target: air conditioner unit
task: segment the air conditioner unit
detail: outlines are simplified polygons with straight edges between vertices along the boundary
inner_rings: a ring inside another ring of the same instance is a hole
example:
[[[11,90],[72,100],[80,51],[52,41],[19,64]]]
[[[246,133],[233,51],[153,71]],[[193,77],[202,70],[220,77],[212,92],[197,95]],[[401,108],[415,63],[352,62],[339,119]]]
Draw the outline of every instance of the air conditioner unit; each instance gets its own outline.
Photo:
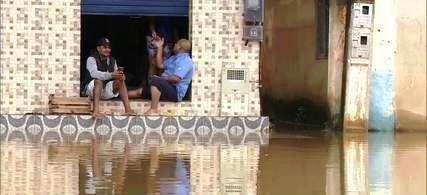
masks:
[[[222,91],[226,93],[248,93],[249,91],[248,73],[247,69],[241,68],[225,68],[222,75]]]

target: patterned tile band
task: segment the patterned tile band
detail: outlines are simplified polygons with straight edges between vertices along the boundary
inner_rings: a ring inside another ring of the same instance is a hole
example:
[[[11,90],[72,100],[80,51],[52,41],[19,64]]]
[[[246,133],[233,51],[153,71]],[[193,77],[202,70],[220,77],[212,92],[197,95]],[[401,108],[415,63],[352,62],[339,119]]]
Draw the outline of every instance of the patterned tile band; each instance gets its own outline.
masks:
[[[0,135],[1,141],[22,140],[26,142],[49,142],[72,143],[81,142],[94,139],[106,141],[123,140],[130,143],[149,143],[153,142],[160,143],[188,143],[239,144],[251,142],[255,142],[263,145],[268,144],[269,134],[269,121],[268,117],[175,117],[123,116],[109,116],[98,119],[94,119],[90,116],[86,115],[0,115]]]

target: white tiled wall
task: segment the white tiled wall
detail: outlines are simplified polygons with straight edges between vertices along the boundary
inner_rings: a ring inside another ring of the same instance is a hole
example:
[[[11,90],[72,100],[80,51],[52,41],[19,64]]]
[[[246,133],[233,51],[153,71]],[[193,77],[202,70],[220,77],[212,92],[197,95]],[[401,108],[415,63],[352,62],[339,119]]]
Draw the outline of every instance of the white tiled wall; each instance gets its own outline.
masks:
[[[79,96],[80,58],[80,0],[25,0],[13,1],[1,0],[1,22],[0,26],[1,64],[1,114],[19,114],[31,112],[47,112],[48,94],[54,94],[58,96]],[[242,38],[242,26],[243,0],[192,0],[190,9],[191,39],[193,44],[192,57],[195,63],[195,72],[192,84],[192,102],[178,103],[163,103],[160,107],[172,114],[223,116],[260,116],[260,106],[258,85],[259,59],[259,43],[249,43],[246,47]],[[223,67],[246,68],[249,73],[250,89],[248,93],[240,94],[221,93],[221,75]],[[111,109],[119,114],[122,110],[121,101],[102,102],[104,109]],[[131,105],[139,112],[143,112],[149,106],[148,102],[133,101]]]

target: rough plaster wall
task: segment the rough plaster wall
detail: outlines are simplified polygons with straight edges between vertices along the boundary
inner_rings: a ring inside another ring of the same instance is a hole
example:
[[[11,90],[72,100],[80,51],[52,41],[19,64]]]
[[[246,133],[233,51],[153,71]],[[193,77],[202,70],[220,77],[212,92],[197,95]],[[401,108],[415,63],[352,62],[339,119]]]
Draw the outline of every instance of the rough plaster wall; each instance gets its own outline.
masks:
[[[370,96],[369,119],[369,129],[383,130],[388,131],[393,131],[395,125],[393,101],[395,96],[394,92],[395,68],[396,37],[396,33],[395,6],[392,1],[386,0],[377,0],[374,5],[374,21],[373,36],[372,57],[372,61],[370,77]]]
[[[79,90],[80,38],[80,0],[20,0],[18,1],[1,1],[1,14],[0,35],[1,55],[0,59],[1,69],[1,75],[0,79],[1,87],[1,113],[13,114],[17,113],[40,112],[46,111],[48,103],[48,94],[53,93],[62,96],[66,96],[77,95]]]
[[[262,77],[264,95],[269,95],[275,98],[287,101],[292,101],[302,99],[306,99],[317,105],[326,106],[327,90],[328,63],[327,60],[315,60],[316,40],[315,9],[315,1],[283,0],[266,0],[265,3],[265,40],[262,53],[263,64]]]
[[[19,1],[1,1],[1,81],[1,113],[14,114],[19,114],[31,112],[47,112],[49,94],[54,94],[58,96],[79,96],[80,68],[80,0],[21,0]],[[192,85],[192,101],[183,103],[161,103],[161,108],[171,114],[187,115],[260,116],[259,87],[259,44],[255,42],[245,46],[242,40],[242,27],[243,0],[192,0],[190,10],[191,37],[193,46],[192,55],[195,66],[195,70]],[[247,68],[249,77],[250,85],[249,93],[242,94],[234,93],[221,93],[221,74],[224,67]],[[100,103],[102,108],[118,113],[123,113],[123,107],[120,101],[108,101]],[[136,111],[141,113],[150,107],[148,102],[132,101],[131,105]]]
[[[426,83],[426,0],[414,0],[410,3],[402,0],[395,0],[396,8],[397,41],[396,44],[396,75],[395,90],[396,96],[395,100],[397,120],[397,128],[404,130],[422,130],[427,131],[426,110],[426,91],[427,93]]]
[[[331,127],[336,128],[340,128],[342,122],[341,117],[341,105],[343,76],[345,57],[344,53],[345,49],[346,35],[347,5],[347,1],[343,0],[330,0],[329,2],[330,6],[329,11],[329,37],[334,37],[329,39],[328,66],[328,101],[331,123]]]

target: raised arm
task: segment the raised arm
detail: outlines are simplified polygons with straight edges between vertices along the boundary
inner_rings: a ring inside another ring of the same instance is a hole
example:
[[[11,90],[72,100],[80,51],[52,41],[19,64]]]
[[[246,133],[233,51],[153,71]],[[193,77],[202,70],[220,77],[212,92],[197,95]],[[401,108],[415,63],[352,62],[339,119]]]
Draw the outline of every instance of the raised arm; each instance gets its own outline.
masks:
[[[164,69],[163,62],[163,50],[164,42],[164,38],[156,37],[155,37],[154,41],[154,45],[155,43],[157,47],[156,60],[156,64],[157,68],[162,69]]]

